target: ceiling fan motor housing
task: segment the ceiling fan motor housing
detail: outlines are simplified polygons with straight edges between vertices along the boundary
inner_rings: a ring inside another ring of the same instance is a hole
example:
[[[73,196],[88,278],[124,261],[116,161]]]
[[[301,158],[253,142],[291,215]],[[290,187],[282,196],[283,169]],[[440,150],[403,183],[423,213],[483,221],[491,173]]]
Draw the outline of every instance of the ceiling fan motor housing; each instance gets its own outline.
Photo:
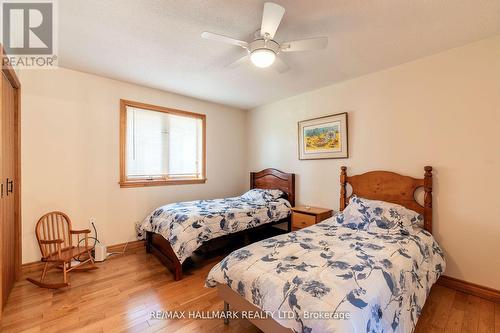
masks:
[[[280,44],[273,39],[275,35],[285,12],[285,8],[275,3],[269,2],[265,2],[260,29],[255,31],[253,40],[249,42],[218,34],[204,31],[201,36],[205,38],[238,46],[246,50],[247,53],[239,59],[226,66],[233,68],[249,60],[257,67],[262,68],[266,68],[276,63],[275,67],[278,72],[282,73],[288,70],[288,65],[278,56],[282,52],[291,52],[322,49],[326,48],[328,41],[328,37],[320,37],[284,42]]]
[[[257,39],[249,43],[248,50],[251,53],[257,50],[262,49],[270,50],[274,52],[275,54],[279,54],[280,46],[276,41],[268,39],[262,39],[264,38],[260,39]]]

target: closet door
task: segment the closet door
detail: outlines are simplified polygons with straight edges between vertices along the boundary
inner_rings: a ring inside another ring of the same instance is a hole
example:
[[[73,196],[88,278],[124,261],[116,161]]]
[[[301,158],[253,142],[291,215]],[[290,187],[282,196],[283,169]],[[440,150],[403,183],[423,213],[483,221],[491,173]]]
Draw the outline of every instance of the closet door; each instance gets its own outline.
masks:
[[[1,172],[2,176],[3,192],[1,212],[2,228],[1,236],[2,242],[2,299],[3,306],[6,303],[9,293],[13,286],[16,279],[16,251],[17,251],[15,214],[16,201],[15,197],[17,188],[16,183],[16,148],[15,111],[15,90],[2,72],[2,81],[1,126],[1,142],[2,152],[1,160],[2,168]]]
[[[0,266],[0,310],[4,309],[4,293],[5,295],[3,281],[4,281],[3,274],[3,240],[4,230],[3,232],[4,224],[4,203],[5,187],[3,181],[4,178],[3,165],[4,158],[3,157],[3,103],[1,103],[3,87],[3,74],[0,74],[2,80],[0,80],[0,148],[0,185],[1,189],[0,208],[0,260],[2,263]],[[0,312],[0,319],[1,317],[1,311]]]

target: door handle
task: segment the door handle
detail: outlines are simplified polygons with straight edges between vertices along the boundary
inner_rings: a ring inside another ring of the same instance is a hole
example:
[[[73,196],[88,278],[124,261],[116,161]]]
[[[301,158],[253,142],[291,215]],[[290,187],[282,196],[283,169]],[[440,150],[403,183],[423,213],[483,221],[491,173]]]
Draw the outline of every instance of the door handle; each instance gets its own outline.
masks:
[[[3,198],[4,194],[4,185],[2,182],[0,186],[1,188],[1,196],[0,197]]]
[[[9,180],[9,178],[7,178],[6,183],[7,183],[6,186],[6,194],[8,197],[9,193],[12,193],[13,191],[13,180]]]

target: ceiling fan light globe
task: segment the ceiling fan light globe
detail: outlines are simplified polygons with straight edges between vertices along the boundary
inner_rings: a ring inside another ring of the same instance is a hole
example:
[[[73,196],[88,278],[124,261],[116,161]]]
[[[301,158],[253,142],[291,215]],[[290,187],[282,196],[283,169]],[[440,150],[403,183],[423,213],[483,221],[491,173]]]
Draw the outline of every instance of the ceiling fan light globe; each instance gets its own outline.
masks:
[[[254,51],[250,54],[250,56],[251,62],[257,67],[261,68],[265,68],[271,66],[274,62],[276,58],[276,54],[272,50],[266,49],[258,49]]]

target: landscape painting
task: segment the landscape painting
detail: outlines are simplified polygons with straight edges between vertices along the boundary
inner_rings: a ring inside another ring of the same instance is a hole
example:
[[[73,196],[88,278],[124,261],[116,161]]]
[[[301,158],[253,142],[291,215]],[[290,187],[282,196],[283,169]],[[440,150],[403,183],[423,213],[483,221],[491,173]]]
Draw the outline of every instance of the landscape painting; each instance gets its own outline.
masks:
[[[329,123],[323,125],[319,125],[304,127],[305,148],[306,152],[333,152],[340,151],[341,147],[340,128],[340,122],[335,122]]]
[[[339,114],[312,119],[299,122],[299,159],[315,159],[338,158],[344,158],[348,157],[347,146],[347,112]]]

